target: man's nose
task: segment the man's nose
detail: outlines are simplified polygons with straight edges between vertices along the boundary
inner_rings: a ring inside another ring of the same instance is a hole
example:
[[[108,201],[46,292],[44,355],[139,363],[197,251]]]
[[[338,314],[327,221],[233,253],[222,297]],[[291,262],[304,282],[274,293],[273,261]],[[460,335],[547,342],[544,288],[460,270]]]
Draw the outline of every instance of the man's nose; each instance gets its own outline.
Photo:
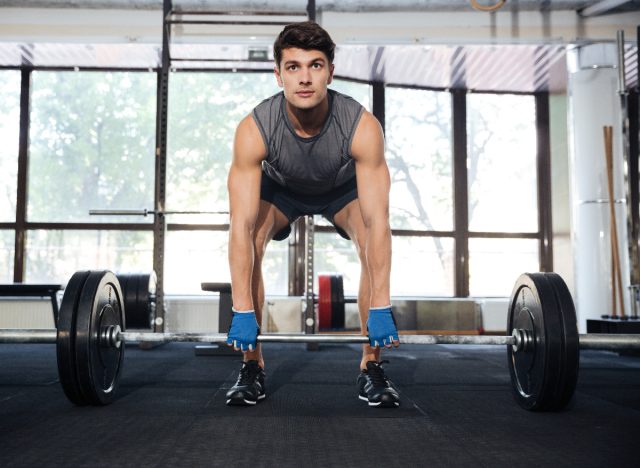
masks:
[[[303,84],[310,84],[311,82],[311,73],[309,68],[302,68],[300,78],[300,83]]]

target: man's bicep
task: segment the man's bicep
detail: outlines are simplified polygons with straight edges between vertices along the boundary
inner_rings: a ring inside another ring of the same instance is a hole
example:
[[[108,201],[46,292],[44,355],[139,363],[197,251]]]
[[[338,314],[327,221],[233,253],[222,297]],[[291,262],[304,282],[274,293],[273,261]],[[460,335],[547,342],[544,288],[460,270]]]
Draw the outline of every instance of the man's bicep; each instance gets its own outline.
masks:
[[[231,214],[246,220],[254,220],[258,212],[261,175],[261,164],[266,152],[263,142],[255,121],[249,116],[242,121],[238,127],[234,140],[233,157],[228,179],[228,186]]]
[[[389,171],[384,155],[384,140],[381,128],[375,117],[367,113],[363,117],[355,136],[352,150],[355,161],[356,173],[358,188],[358,196],[363,216],[368,224],[371,217],[388,216],[388,210],[390,183]]]

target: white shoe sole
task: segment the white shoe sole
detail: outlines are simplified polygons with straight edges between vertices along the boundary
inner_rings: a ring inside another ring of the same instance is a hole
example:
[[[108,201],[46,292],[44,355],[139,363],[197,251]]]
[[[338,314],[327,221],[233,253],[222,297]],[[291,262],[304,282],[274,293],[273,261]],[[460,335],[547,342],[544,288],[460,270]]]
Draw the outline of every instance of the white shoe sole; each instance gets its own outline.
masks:
[[[370,402],[367,397],[361,395],[357,395],[360,400],[365,401],[367,402],[369,406],[376,407],[381,405],[383,403],[381,402]],[[397,402],[393,402],[395,407],[399,407],[401,403]]]
[[[248,399],[243,399],[244,404],[247,405],[256,405],[258,401],[246,400]],[[238,405],[238,401],[233,399],[229,399],[225,401],[227,405],[233,404],[234,405]],[[257,400],[261,400],[265,398],[267,394],[261,394],[263,395],[259,395]]]

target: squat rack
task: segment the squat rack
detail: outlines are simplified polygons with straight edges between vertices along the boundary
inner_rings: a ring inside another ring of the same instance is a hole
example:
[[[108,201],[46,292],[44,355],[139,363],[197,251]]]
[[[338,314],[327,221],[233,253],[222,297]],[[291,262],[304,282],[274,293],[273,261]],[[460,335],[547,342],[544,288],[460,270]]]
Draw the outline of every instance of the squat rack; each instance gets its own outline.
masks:
[[[202,59],[172,57],[171,52],[172,27],[183,24],[252,26],[259,25],[285,25],[291,21],[282,21],[282,17],[298,16],[312,20],[316,18],[316,0],[307,0],[306,12],[282,12],[278,11],[244,12],[212,11],[201,10],[193,11],[174,9],[173,0],[163,0],[163,11],[161,65],[158,75],[155,170],[153,241],[153,267],[157,276],[156,300],[157,304],[154,331],[164,332],[164,279],[165,237],[167,228],[166,211],[167,143],[169,82],[172,61],[202,61]],[[290,279],[289,294],[301,294],[304,290],[306,309],[303,323],[308,324],[310,318],[312,326],[305,325],[305,331],[313,334],[313,261],[305,255],[313,248],[313,217],[306,217],[298,222],[290,239],[290,253],[305,253],[304,274],[297,268],[293,270],[298,278]],[[244,15],[257,16],[261,19],[245,19],[239,20],[230,18]],[[307,250],[307,240],[312,242]],[[304,281],[310,275],[311,280]]]

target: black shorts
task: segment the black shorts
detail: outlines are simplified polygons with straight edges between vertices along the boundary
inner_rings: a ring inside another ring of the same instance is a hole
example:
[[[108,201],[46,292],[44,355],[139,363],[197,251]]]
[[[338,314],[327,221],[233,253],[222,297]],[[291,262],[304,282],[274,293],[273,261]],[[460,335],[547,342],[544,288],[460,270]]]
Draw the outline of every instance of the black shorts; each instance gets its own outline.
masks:
[[[263,172],[261,183],[261,199],[272,204],[282,212],[288,219],[290,224],[301,216],[319,214],[332,223],[339,234],[346,239],[350,239],[346,232],[334,223],[334,215],[349,203],[357,198],[357,186],[355,177],[326,194],[318,195],[303,195],[291,192],[277,183]],[[290,225],[275,233],[274,240],[283,240],[287,238],[292,230]]]

